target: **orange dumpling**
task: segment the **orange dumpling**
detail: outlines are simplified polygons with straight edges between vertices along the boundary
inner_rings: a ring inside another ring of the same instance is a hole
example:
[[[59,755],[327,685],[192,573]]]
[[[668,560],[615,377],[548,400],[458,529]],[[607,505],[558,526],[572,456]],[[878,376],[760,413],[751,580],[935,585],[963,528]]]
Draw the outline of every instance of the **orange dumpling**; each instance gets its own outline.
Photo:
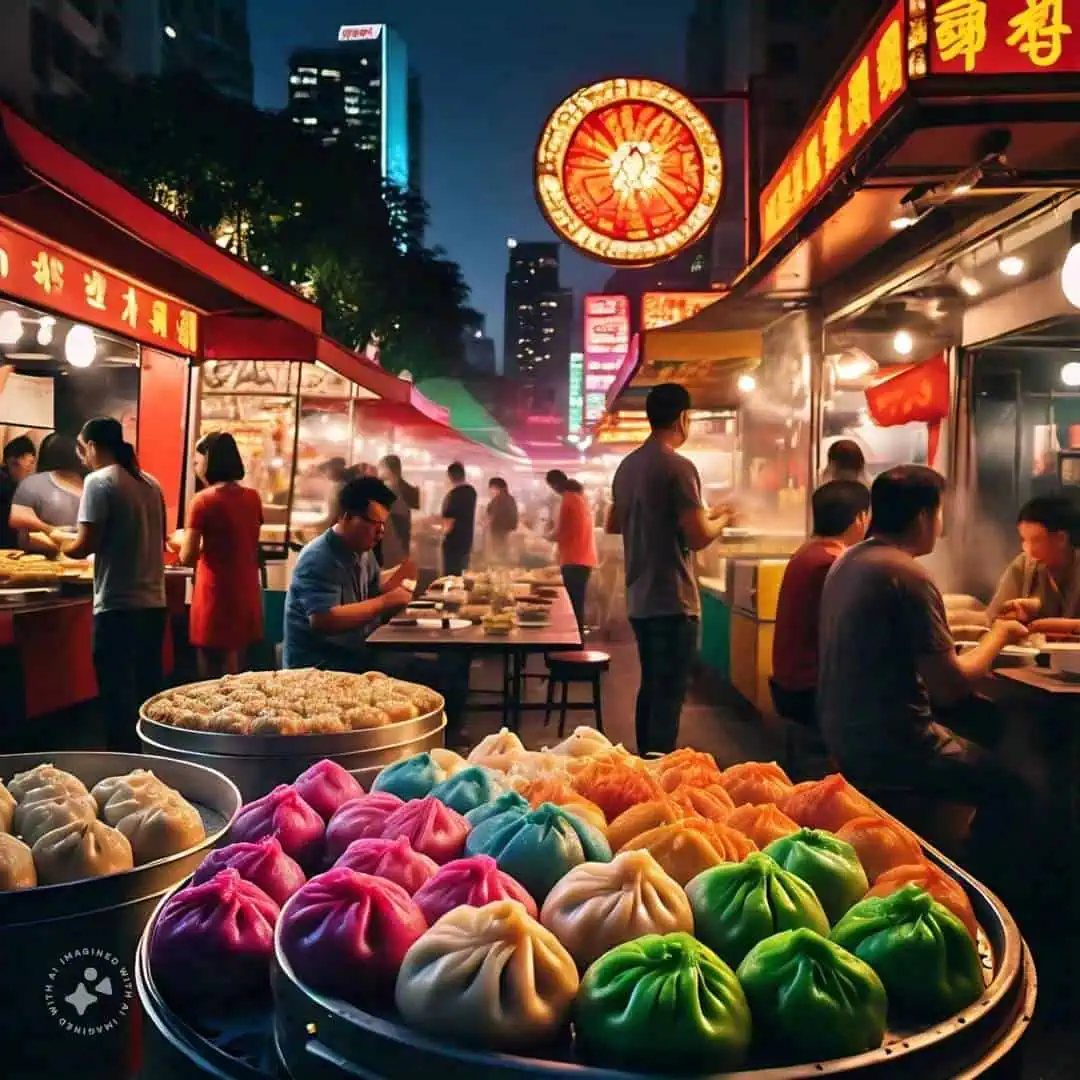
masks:
[[[727,819],[726,824],[747,836],[762,850],[775,840],[799,831],[800,826],[773,804],[758,805],[744,804],[731,812]]]
[[[688,812],[697,814],[712,821],[725,822],[734,809],[734,803],[726,790],[716,783],[707,786],[681,785],[669,793],[672,800]]]
[[[623,761],[594,759],[589,761],[573,775],[572,785],[578,793],[598,805],[608,821],[612,821],[632,806],[663,794],[655,780],[641,767]]]
[[[871,884],[875,882],[886,872],[899,866],[917,863],[923,858],[921,845],[915,835],[901,826],[878,815],[869,815],[851,819],[835,833],[841,839],[851,844],[855,849]]]
[[[720,782],[737,806],[749,803],[757,805],[772,803],[779,805],[792,789],[792,783],[782,768],[774,762],[744,762],[732,766],[723,772]]]
[[[841,775],[837,773],[818,781],[801,784],[789,793],[785,801],[776,800],[786,814],[803,827],[836,832],[853,819],[866,816],[880,816],[877,808]]]
[[[612,851],[616,853],[638,836],[655,828],[676,822],[687,816],[689,813],[672,800],[665,798],[657,798],[641,803],[626,810],[607,826],[606,834]]]
[[[601,809],[576,791],[566,780],[553,777],[530,780],[517,780],[514,785],[517,791],[526,798],[534,809],[544,802],[549,802],[562,807],[606,834],[607,822]]]
[[[683,784],[693,784],[699,786],[710,786],[720,782],[721,772],[711,754],[687,748],[683,748],[663,757],[654,763],[650,763],[650,770],[657,778],[665,791],[671,792]]]
[[[756,849],[754,843],[742,834],[722,824],[715,824],[694,818],[689,818],[669,824],[657,827],[639,835],[628,843],[622,850],[648,850],[668,875],[685,887],[692,879],[705,870],[725,862],[739,862]]]
[[[917,863],[893,868],[882,874],[868,892],[867,897],[885,897],[909,884],[918,885],[959,918],[973,939],[977,940],[977,923],[969,898],[961,885],[933,863],[921,858]]]

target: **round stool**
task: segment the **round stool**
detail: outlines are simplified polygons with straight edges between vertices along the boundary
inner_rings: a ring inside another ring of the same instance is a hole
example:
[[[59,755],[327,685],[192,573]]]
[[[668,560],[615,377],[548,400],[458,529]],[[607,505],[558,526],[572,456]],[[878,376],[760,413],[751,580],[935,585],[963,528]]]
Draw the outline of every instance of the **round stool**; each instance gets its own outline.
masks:
[[[578,651],[550,653],[546,658],[548,669],[548,686],[545,713],[545,726],[550,723],[552,711],[555,707],[555,688],[557,683],[561,688],[558,734],[560,738],[564,735],[568,711],[590,709],[594,712],[596,728],[603,734],[602,713],[602,675],[609,670],[611,661],[610,654],[596,650],[582,650]],[[592,702],[587,703],[568,703],[568,691],[570,683],[590,683],[593,688]]]

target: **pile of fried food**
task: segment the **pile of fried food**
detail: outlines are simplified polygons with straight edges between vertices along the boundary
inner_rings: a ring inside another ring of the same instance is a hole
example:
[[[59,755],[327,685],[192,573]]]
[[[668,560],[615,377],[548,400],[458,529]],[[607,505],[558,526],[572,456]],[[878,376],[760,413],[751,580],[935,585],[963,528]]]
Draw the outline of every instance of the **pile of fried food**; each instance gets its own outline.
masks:
[[[283,735],[338,734],[401,722],[436,711],[445,705],[442,696],[429,688],[372,672],[360,675],[312,669],[296,669],[225,676],[221,679],[178,687],[152,699],[143,707],[146,718],[166,725],[222,734],[257,735]]]
[[[51,559],[41,554],[28,553],[17,549],[0,549],[0,588],[26,588],[58,585],[63,580],[92,580],[93,572],[89,562],[82,560],[72,560],[62,556],[56,559]]]

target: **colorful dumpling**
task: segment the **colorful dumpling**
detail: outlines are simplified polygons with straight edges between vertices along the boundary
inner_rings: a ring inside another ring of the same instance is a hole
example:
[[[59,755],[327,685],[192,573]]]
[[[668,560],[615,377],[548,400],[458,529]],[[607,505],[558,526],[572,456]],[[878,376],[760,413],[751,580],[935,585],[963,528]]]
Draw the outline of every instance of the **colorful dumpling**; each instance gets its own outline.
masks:
[[[380,838],[368,838],[354,841],[336,861],[334,867],[346,867],[357,872],[387,879],[401,886],[411,896],[436,874],[440,866],[432,859],[413,849],[407,837],[400,836],[394,839]]]
[[[718,774],[722,772],[712,754],[687,747],[682,747],[662,756],[647,761],[646,765],[650,772],[660,776],[670,771],[689,767],[694,768],[705,768]]]
[[[394,763],[382,769],[371,786],[372,793],[383,792],[392,794],[405,801],[424,798],[436,784],[447,778],[447,772],[435,762],[430,753],[424,752]]]
[[[890,869],[881,875],[867,894],[867,898],[888,896],[908,884],[914,884],[921,887],[962,921],[974,941],[978,939],[978,924],[969,898],[961,884],[937,866],[924,858],[917,863]]]
[[[430,925],[457,907],[464,905],[478,907],[501,900],[514,900],[523,905],[532,917],[538,917],[537,905],[527,890],[509,875],[499,870],[495,860],[485,855],[477,855],[448,862],[415,893],[414,899]]]
[[[599,758],[587,759],[585,764],[574,773],[572,781],[574,789],[599,807],[609,822],[631,807],[662,795],[662,790],[656,780],[642,767],[633,765],[620,760]]]
[[[735,808],[734,802],[724,787],[717,783],[704,786],[682,784],[676,787],[669,795],[670,799],[690,814],[696,814],[714,822],[726,822]]]
[[[643,833],[660,826],[671,824],[689,816],[688,812],[667,797],[652,799],[632,807],[622,813],[608,825],[607,835],[612,851],[617,852]]]
[[[299,979],[315,990],[358,1004],[381,1003],[392,988],[404,958],[428,927],[419,908],[405,890],[391,881],[340,867],[313,878],[296,893],[282,916],[279,931],[282,951]]]
[[[878,809],[839,774],[833,774],[821,780],[800,784],[790,792],[784,801],[776,800],[786,814],[805,828],[837,832],[848,822],[858,817],[879,816]]]
[[[917,837],[898,823],[887,820],[878,815],[854,818],[837,831],[836,835],[853,846],[872,885],[885,872],[896,867],[916,863],[922,859],[922,847]]]
[[[527,813],[530,808],[529,802],[520,794],[516,791],[505,791],[490,802],[479,807],[467,813],[465,817],[472,830],[487,821],[510,811],[515,811],[522,814]]]
[[[670,754],[650,766],[665,791],[670,793],[680,786],[707,787],[720,784],[721,771],[711,754],[684,748]]]
[[[570,775],[568,767],[572,761],[578,760],[555,754],[549,749],[542,749],[538,751],[525,751],[516,757],[506,774],[511,781],[532,781],[548,778],[568,781]]]
[[[779,804],[791,791],[792,783],[782,768],[774,762],[745,762],[731,766],[722,773],[720,783],[729,794],[736,806],[748,803],[759,805],[773,803]]]
[[[429,794],[460,814],[465,814],[489,802],[505,789],[505,783],[499,774],[482,766],[473,765],[462,769],[434,786]]]
[[[386,819],[405,804],[400,798],[387,792],[376,792],[348,801],[332,817],[326,829],[325,852],[326,860],[331,863],[341,856],[351,843],[357,840],[372,837],[381,837]]]
[[[640,835],[624,846],[623,850],[648,850],[668,874],[684,887],[696,876],[711,867],[726,862],[739,862],[756,849],[752,841],[740,833],[722,824],[715,824],[699,818],[686,818],[680,821],[652,829]]]
[[[743,1064],[750,1046],[752,1027],[750,1008],[734,972],[717,955],[686,932],[663,935],[649,935],[611,949],[590,966],[583,979],[574,1007],[574,1021],[579,1043],[587,1059],[599,1066],[639,1071],[643,1069],[710,1074],[736,1070]]]
[[[591,757],[614,748],[611,742],[601,731],[585,726],[579,726],[570,735],[557,745],[551,748],[551,753],[559,756],[576,758]]]
[[[16,806],[16,800],[4,784],[0,781],[0,833],[10,833],[12,828]]]
[[[31,849],[26,843],[11,834],[0,832],[0,892],[12,891],[32,887],[37,884],[37,876]]]
[[[448,748],[438,747],[429,751],[431,757],[435,764],[444,771],[447,777],[451,777],[469,765],[466,759]]]
[[[131,870],[134,864],[131,846],[127,838],[117,830],[96,819],[89,821],[75,821],[46,833],[31,847],[39,885],[61,884]]]
[[[253,994],[266,994],[269,990],[270,963],[274,947],[274,928],[280,912],[278,905],[256,886],[242,879],[236,869],[226,868],[203,883],[191,885],[171,895],[156,921],[150,943],[150,957],[156,979],[170,1002],[189,1003],[203,1010],[243,1000]]]
[[[582,972],[609,949],[649,934],[664,934],[678,931],[693,933],[693,914],[685,893],[676,881],[666,874],[648,851],[627,851],[618,855],[609,863],[587,863],[577,866],[558,882],[545,900],[539,919],[569,951]]]
[[[740,964],[737,974],[754,1015],[755,1041],[781,1059],[799,1064],[817,1062],[856,1055],[880,1047],[885,1037],[888,1000],[882,981],[869,965],[811,929],[803,928],[779,933],[757,944]]]
[[[829,930],[828,919],[813,889],[796,875],[784,870],[763,852],[753,852],[740,863],[725,863],[705,871],[687,884],[686,893],[693,910],[695,935],[733,967],[737,967],[754,946],[777,933],[805,927],[827,937]]]
[[[356,778],[336,762],[325,759],[316,763],[300,774],[292,786],[327,824],[339,808],[347,802],[364,795],[364,789]]]
[[[516,734],[503,727],[499,732],[487,736],[479,742],[468,755],[468,762],[505,772],[526,752],[524,745]]]
[[[426,855],[440,865],[462,856],[470,827],[465,818],[432,796],[406,803],[387,818],[383,824],[382,837],[390,839],[406,837],[415,851]]]
[[[230,842],[255,841],[268,836],[275,836],[281,844],[283,850],[309,873],[321,862],[326,827],[322,819],[293,788],[287,785],[278,785],[267,795],[241,808],[231,827],[229,836]]]
[[[285,853],[276,837],[269,836],[252,842],[237,842],[211,852],[194,873],[193,884],[202,884],[226,869],[235,869],[243,879],[259,887],[281,907],[306,882],[306,876],[300,866]]]
[[[773,804],[759,805],[745,804],[733,810],[726,820],[726,824],[749,837],[762,850],[775,840],[799,831],[800,826]]]
[[[799,876],[811,886],[819,898],[831,924],[835,924],[848,910],[866,894],[870,883],[853,847],[829,833],[817,830],[801,829],[796,833],[777,839],[765,849],[765,853],[785,869]]]
[[[500,869],[522,884],[540,905],[553,887],[572,867],[588,861],[611,861],[611,852],[602,834],[560,807],[547,803],[526,813],[513,810],[488,820],[473,830],[465,844],[468,855],[486,854],[494,858]]]
[[[514,785],[534,809],[546,801],[563,807],[602,832],[606,832],[607,822],[600,808],[578,793],[567,779],[548,777],[533,781],[519,781]]]
[[[481,907],[461,906],[444,916],[409,950],[398,976],[395,993],[396,1006],[408,1023],[423,1032],[487,1048],[520,1052],[552,1041],[566,1032],[579,980],[573,959],[553,934],[528,914],[521,904],[504,899]]]
[[[853,906],[833,929],[830,939],[868,963],[883,981],[892,1008],[910,1018],[933,1022],[951,1017],[976,1001],[986,988],[977,947],[961,920],[917,885],[909,884],[888,896],[868,898]]]

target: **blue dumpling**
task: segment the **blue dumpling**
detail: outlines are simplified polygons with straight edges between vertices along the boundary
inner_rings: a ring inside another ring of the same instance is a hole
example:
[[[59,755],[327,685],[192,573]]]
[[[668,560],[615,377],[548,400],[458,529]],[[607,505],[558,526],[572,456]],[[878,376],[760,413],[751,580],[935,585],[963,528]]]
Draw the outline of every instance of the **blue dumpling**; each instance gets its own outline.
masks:
[[[472,829],[506,813],[515,811],[520,815],[529,812],[530,806],[527,800],[516,791],[510,790],[503,792],[490,801],[466,813],[465,817]]]
[[[383,768],[376,778],[371,788],[373,792],[388,792],[405,801],[424,798],[429,794],[434,786],[446,778],[446,772],[426,751]]]
[[[492,801],[503,789],[503,783],[498,775],[492,771],[481,766],[471,766],[463,769],[432,787],[429,794],[460,814],[466,814]]]

